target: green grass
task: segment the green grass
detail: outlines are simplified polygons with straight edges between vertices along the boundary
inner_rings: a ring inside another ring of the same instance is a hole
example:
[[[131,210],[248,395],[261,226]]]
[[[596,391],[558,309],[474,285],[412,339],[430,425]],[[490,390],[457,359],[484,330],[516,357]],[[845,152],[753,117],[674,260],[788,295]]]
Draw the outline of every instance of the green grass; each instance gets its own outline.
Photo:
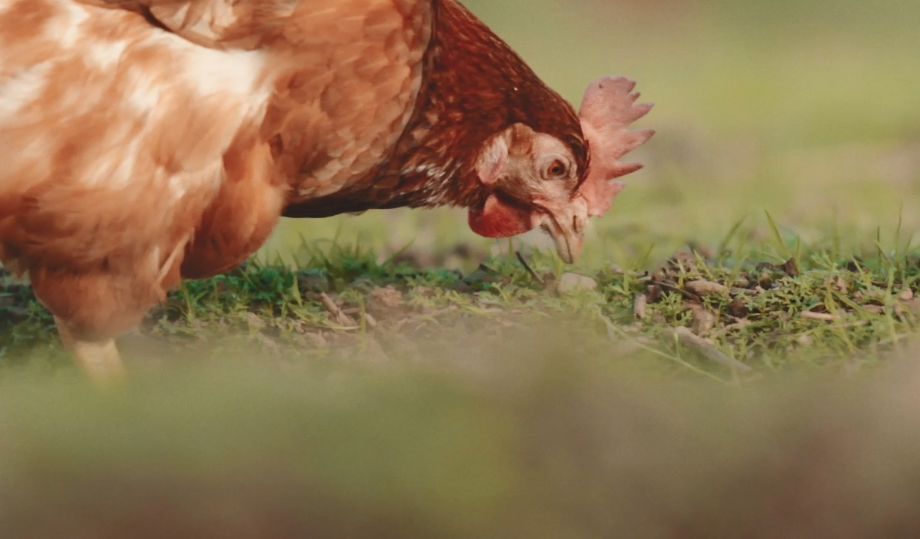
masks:
[[[650,268],[643,254],[624,267],[566,269],[553,254],[488,257],[473,272],[414,266],[410,258],[380,262],[372,251],[353,248],[311,249],[302,255],[303,267],[252,262],[234,272],[203,281],[189,281],[169,296],[167,303],[152,310],[137,332],[122,339],[128,358],[179,353],[219,357],[242,347],[256,356],[306,362],[324,358],[358,358],[362,361],[398,363],[429,361],[442,348],[551,323],[567,329],[557,337],[577,340],[589,354],[600,354],[611,345],[628,345],[647,353],[665,376],[699,377],[728,383],[755,375],[771,375],[799,367],[837,369],[882,362],[910,341],[920,308],[920,253],[911,250],[909,241],[895,237],[862,256],[844,255],[831,248],[813,247],[794,236],[787,237],[767,215],[774,236],[761,243],[752,242],[740,224],[714,249],[699,247],[678,252],[664,264]],[[14,287],[3,295],[0,349],[7,367],[29,360],[67,367],[66,354],[56,345],[52,318],[32,298],[27,287]],[[673,328],[686,328],[705,341],[696,347],[674,342]],[[715,349],[738,363],[741,373],[705,356]],[[589,278],[586,287],[567,288],[565,282],[578,275]]]
[[[318,220],[285,220],[267,246],[245,267],[210,280],[187,282],[118,343],[132,376],[124,386],[99,391],[83,381],[56,339],[52,321],[25,285],[0,273],[0,537],[625,537],[914,537],[918,487],[916,370],[911,368],[920,304],[920,104],[915,54],[920,48],[920,4],[903,0],[653,1],[469,0],[467,4],[507,39],[553,87],[576,104],[586,83],[601,74],[628,74],[657,108],[640,123],[659,132],[636,156],[647,168],[627,178],[628,187],[605,218],[591,224],[580,264],[566,268],[540,233],[496,242],[473,235],[461,210],[388,211]],[[596,285],[589,289],[559,290],[570,274],[586,276]]]
[[[268,369],[264,358],[247,364],[226,356],[205,358],[133,377],[127,385],[101,390],[72,377],[38,374],[5,377],[0,405],[0,523],[5,537],[210,537],[258,539],[275,537],[424,538],[631,537],[873,537],[916,538],[920,464],[917,457],[917,366],[882,375],[843,380],[785,378],[739,391],[737,387],[650,378],[641,371],[642,354],[608,343],[611,356],[631,362],[628,367],[597,355],[587,355],[577,333],[567,342],[544,333],[504,331],[504,336],[456,346],[423,365],[299,362]]]

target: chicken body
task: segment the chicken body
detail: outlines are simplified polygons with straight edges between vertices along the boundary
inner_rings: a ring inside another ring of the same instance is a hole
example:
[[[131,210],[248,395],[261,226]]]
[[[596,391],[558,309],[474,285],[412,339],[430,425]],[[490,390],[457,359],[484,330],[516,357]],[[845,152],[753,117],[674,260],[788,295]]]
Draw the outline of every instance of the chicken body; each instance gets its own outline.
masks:
[[[103,379],[122,373],[113,338],[132,327],[183,278],[203,278],[234,268],[263,244],[281,215],[319,217],[350,211],[401,206],[459,205],[471,208],[471,227],[485,235],[510,235],[544,223],[525,207],[544,187],[527,187],[532,172],[505,172],[508,162],[533,161],[542,147],[567,166],[558,188],[569,201],[586,175],[587,149],[575,110],[540,82],[519,58],[454,0],[7,0],[0,5],[0,260],[14,271],[28,274],[37,297],[54,314],[63,341],[92,376]],[[495,74],[490,81],[476,73]]]

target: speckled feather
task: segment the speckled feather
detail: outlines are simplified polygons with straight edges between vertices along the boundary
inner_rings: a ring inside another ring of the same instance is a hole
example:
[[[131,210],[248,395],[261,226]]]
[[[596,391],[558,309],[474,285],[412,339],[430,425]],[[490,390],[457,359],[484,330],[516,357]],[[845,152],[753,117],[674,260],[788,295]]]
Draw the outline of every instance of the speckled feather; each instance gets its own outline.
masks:
[[[469,206],[483,201],[485,195],[473,172],[478,150],[487,139],[516,122],[523,122],[538,131],[554,135],[570,143],[582,171],[587,168],[587,148],[579,127],[579,118],[571,105],[541,81],[514,51],[462,5],[452,0],[435,0],[433,37],[424,59],[424,84],[409,125],[402,134],[390,160],[371,175],[331,196],[301,201],[288,208],[284,215],[299,217],[322,217],[377,208],[412,207],[430,207],[444,205]]]

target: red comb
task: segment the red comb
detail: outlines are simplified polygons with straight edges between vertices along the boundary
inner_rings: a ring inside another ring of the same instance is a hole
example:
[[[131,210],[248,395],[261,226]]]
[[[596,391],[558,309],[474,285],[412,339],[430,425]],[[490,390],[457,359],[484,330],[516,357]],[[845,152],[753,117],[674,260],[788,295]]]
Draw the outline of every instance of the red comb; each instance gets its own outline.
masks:
[[[594,217],[600,217],[608,211],[614,197],[624,188],[623,184],[612,180],[641,169],[643,165],[636,163],[623,163],[619,159],[641,145],[654,135],[654,130],[630,131],[628,125],[646,115],[654,105],[650,103],[635,103],[641,94],[631,92],[637,83],[625,77],[602,77],[593,81],[585,92],[579,113],[583,132],[591,153],[590,170],[579,192],[588,202],[588,215]]]

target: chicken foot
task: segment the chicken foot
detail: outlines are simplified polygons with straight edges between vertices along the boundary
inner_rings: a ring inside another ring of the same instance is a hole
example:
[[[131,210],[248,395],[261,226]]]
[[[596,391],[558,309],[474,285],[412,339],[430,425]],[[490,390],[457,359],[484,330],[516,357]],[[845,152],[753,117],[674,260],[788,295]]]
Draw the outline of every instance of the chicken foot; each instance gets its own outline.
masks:
[[[61,340],[66,349],[70,352],[78,364],[89,376],[95,382],[101,384],[107,384],[121,380],[125,375],[124,367],[115,343],[114,339],[109,339],[98,341],[92,341],[82,340],[74,336],[64,321],[55,316],[58,332]]]

